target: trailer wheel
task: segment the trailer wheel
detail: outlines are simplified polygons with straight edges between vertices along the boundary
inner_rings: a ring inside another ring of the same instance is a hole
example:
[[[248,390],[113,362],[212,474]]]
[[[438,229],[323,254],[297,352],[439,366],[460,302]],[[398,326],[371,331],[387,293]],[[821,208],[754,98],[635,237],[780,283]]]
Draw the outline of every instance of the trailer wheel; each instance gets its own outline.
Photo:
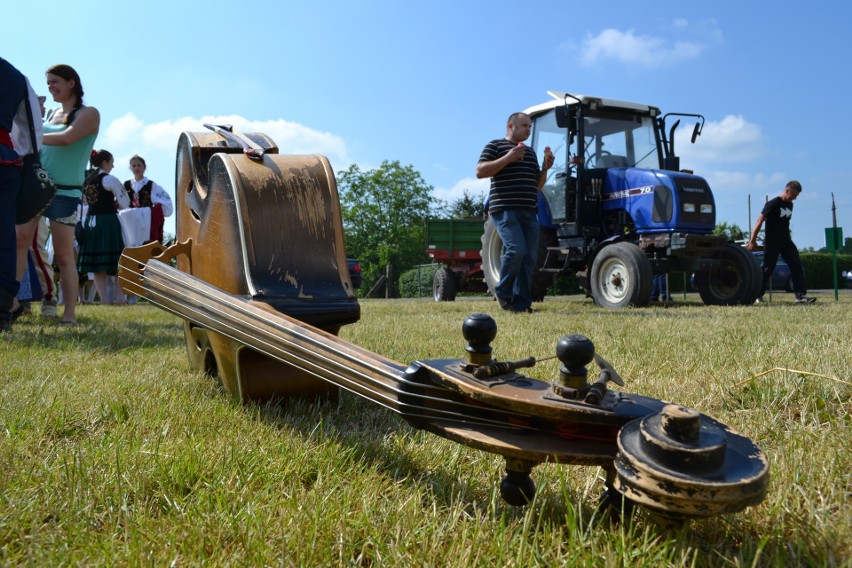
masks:
[[[621,308],[629,306],[641,307],[649,304],[653,275],[651,264],[643,252],[634,244],[627,242],[619,242],[604,247],[597,255],[592,263],[591,278],[591,294],[597,304],[602,307],[611,308]]]
[[[485,222],[483,230],[481,255],[483,279],[490,293],[495,296],[496,285],[499,282],[503,243],[490,216]],[[533,274],[531,285],[531,295],[534,302],[542,302],[553,281],[553,274],[545,272],[541,272],[540,268],[545,256],[541,253],[543,245],[546,254],[546,245],[555,246],[555,231],[542,227],[539,239],[539,253],[536,269]],[[554,237],[552,240],[547,231],[551,231]]]
[[[721,262],[719,267],[712,270],[696,272],[695,285],[703,302],[707,305],[748,305],[753,303],[759,293],[761,280],[761,270],[753,255],[743,248],[737,245],[730,243],[716,256]]]
[[[436,302],[447,301],[455,301],[457,290],[454,273],[448,269],[443,267],[438,269],[435,273],[433,281],[433,297]]]

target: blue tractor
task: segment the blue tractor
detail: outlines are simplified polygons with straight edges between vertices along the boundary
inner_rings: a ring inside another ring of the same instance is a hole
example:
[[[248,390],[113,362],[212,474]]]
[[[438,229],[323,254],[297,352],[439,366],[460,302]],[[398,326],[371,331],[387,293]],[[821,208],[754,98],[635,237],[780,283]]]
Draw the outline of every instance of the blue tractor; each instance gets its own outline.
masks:
[[[654,274],[695,273],[695,285],[705,305],[746,305],[754,302],[760,290],[760,267],[748,251],[713,232],[716,220],[715,201],[706,179],[680,168],[680,160],[675,154],[674,135],[682,117],[697,120],[691,138],[694,144],[705,123],[702,115],[677,113],[662,114],[658,108],[649,105],[550,91],[551,101],[526,109],[534,123],[530,144],[540,157],[549,146],[556,157],[542,192],[549,207],[550,221],[543,224],[537,279],[543,274],[576,273],[584,290],[598,305],[610,308],[646,305],[649,301]],[[498,279],[502,244],[490,219],[485,225],[481,254],[484,279],[492,293]],[[674,121],[669,129],[666,120]]]

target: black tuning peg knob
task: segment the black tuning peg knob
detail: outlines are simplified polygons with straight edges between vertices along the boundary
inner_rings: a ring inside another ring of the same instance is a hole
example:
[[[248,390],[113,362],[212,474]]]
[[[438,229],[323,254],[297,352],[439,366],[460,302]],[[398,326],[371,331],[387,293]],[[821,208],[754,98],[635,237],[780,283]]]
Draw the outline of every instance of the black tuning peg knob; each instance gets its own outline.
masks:
[[[467,354],[466,358],[468,363],[475,365],[486,365],[490,363],[492,359],[491,354],[492,352],[491,343],[497,335],[497,326],[495,321],[491,316],[481,313],[476,313],[467,317],[463,323],[462,329],[463,335],[468,344],[466,347]]]
[[[564,386],[575,389],[583,388],[586,384],[587,371],[586,366],[594,360],[595,350],[593,342],[585,336],[578,334],[564,335],[557,343],[556,352],[557,357],[562,363],[559,370],[559,382]]]

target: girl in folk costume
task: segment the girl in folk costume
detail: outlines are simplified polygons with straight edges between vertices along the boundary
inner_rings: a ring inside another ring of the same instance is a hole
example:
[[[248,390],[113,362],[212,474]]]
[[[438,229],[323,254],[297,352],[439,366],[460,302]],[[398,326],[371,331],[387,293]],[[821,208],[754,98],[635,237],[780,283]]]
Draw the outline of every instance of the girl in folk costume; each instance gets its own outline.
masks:
[[[61,323],[76,325],[76,299],[78,295],[78,278],[74,247],[74,235],[77,218],[77,210],[81,200],[86,167],[99,129],[100,117],[97,109],[83,104],[84,91],[78,73],[69,65],[59,64],[48,69],[46,76],[48,90],[54,101],[60,103],[61,107],[48,113],[43,126],[43,145],[40,153],[42,166],[47,170],[57,187],[56,196],[43,214],[50,222],[55,261],[60,269],[60,286],[65,307]],[[17,237],[17,277],[21,279],[27,266],[27,252],[31,245],[39,219],[34,219],[16,227]]]
[[[142,157],[135,155],[130,159],[130,167],[135,179],[125,181],[124,186],[131,200],[131,207],[136,208],[146,207],[151,209],[150,224],[150,229],[148,237],[144,242],[158,241],[162,243],[163,239],[163,232],[164,218],[170,216],[173,212],[173,205],[170,196],[162,187],[145,176],[146,162]]]
[[[114,166],[114,159],[112,154],[104,149],[92,154],[91,163],[94,169],[87,177],[84,188],[88,209],[83,226],[83,238],[79,253],[78,270],[82,273],[92,272],[94,276],[94,283],[103,304],[125,303],[125,297],[116,286],[115,281],[119,260],[124,246],[117,210],[129,208],[130,200],[120,180],[110,174]]]

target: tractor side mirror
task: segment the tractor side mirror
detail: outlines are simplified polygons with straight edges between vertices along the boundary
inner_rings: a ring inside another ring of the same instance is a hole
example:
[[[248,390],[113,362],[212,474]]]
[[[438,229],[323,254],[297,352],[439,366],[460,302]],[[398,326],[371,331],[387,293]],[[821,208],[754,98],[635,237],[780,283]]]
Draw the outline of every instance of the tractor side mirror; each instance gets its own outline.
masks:
[[[701,126],[699,122],[696,122],[691,137],[691,143],[693,143],[694,144],[697,138],[701,133]]]
[[[555,115],[557,126],[563,128],[575,129],[574,122],[575,124],[575,113],[570,110],[567,106],[564,106],[555,108]]]

